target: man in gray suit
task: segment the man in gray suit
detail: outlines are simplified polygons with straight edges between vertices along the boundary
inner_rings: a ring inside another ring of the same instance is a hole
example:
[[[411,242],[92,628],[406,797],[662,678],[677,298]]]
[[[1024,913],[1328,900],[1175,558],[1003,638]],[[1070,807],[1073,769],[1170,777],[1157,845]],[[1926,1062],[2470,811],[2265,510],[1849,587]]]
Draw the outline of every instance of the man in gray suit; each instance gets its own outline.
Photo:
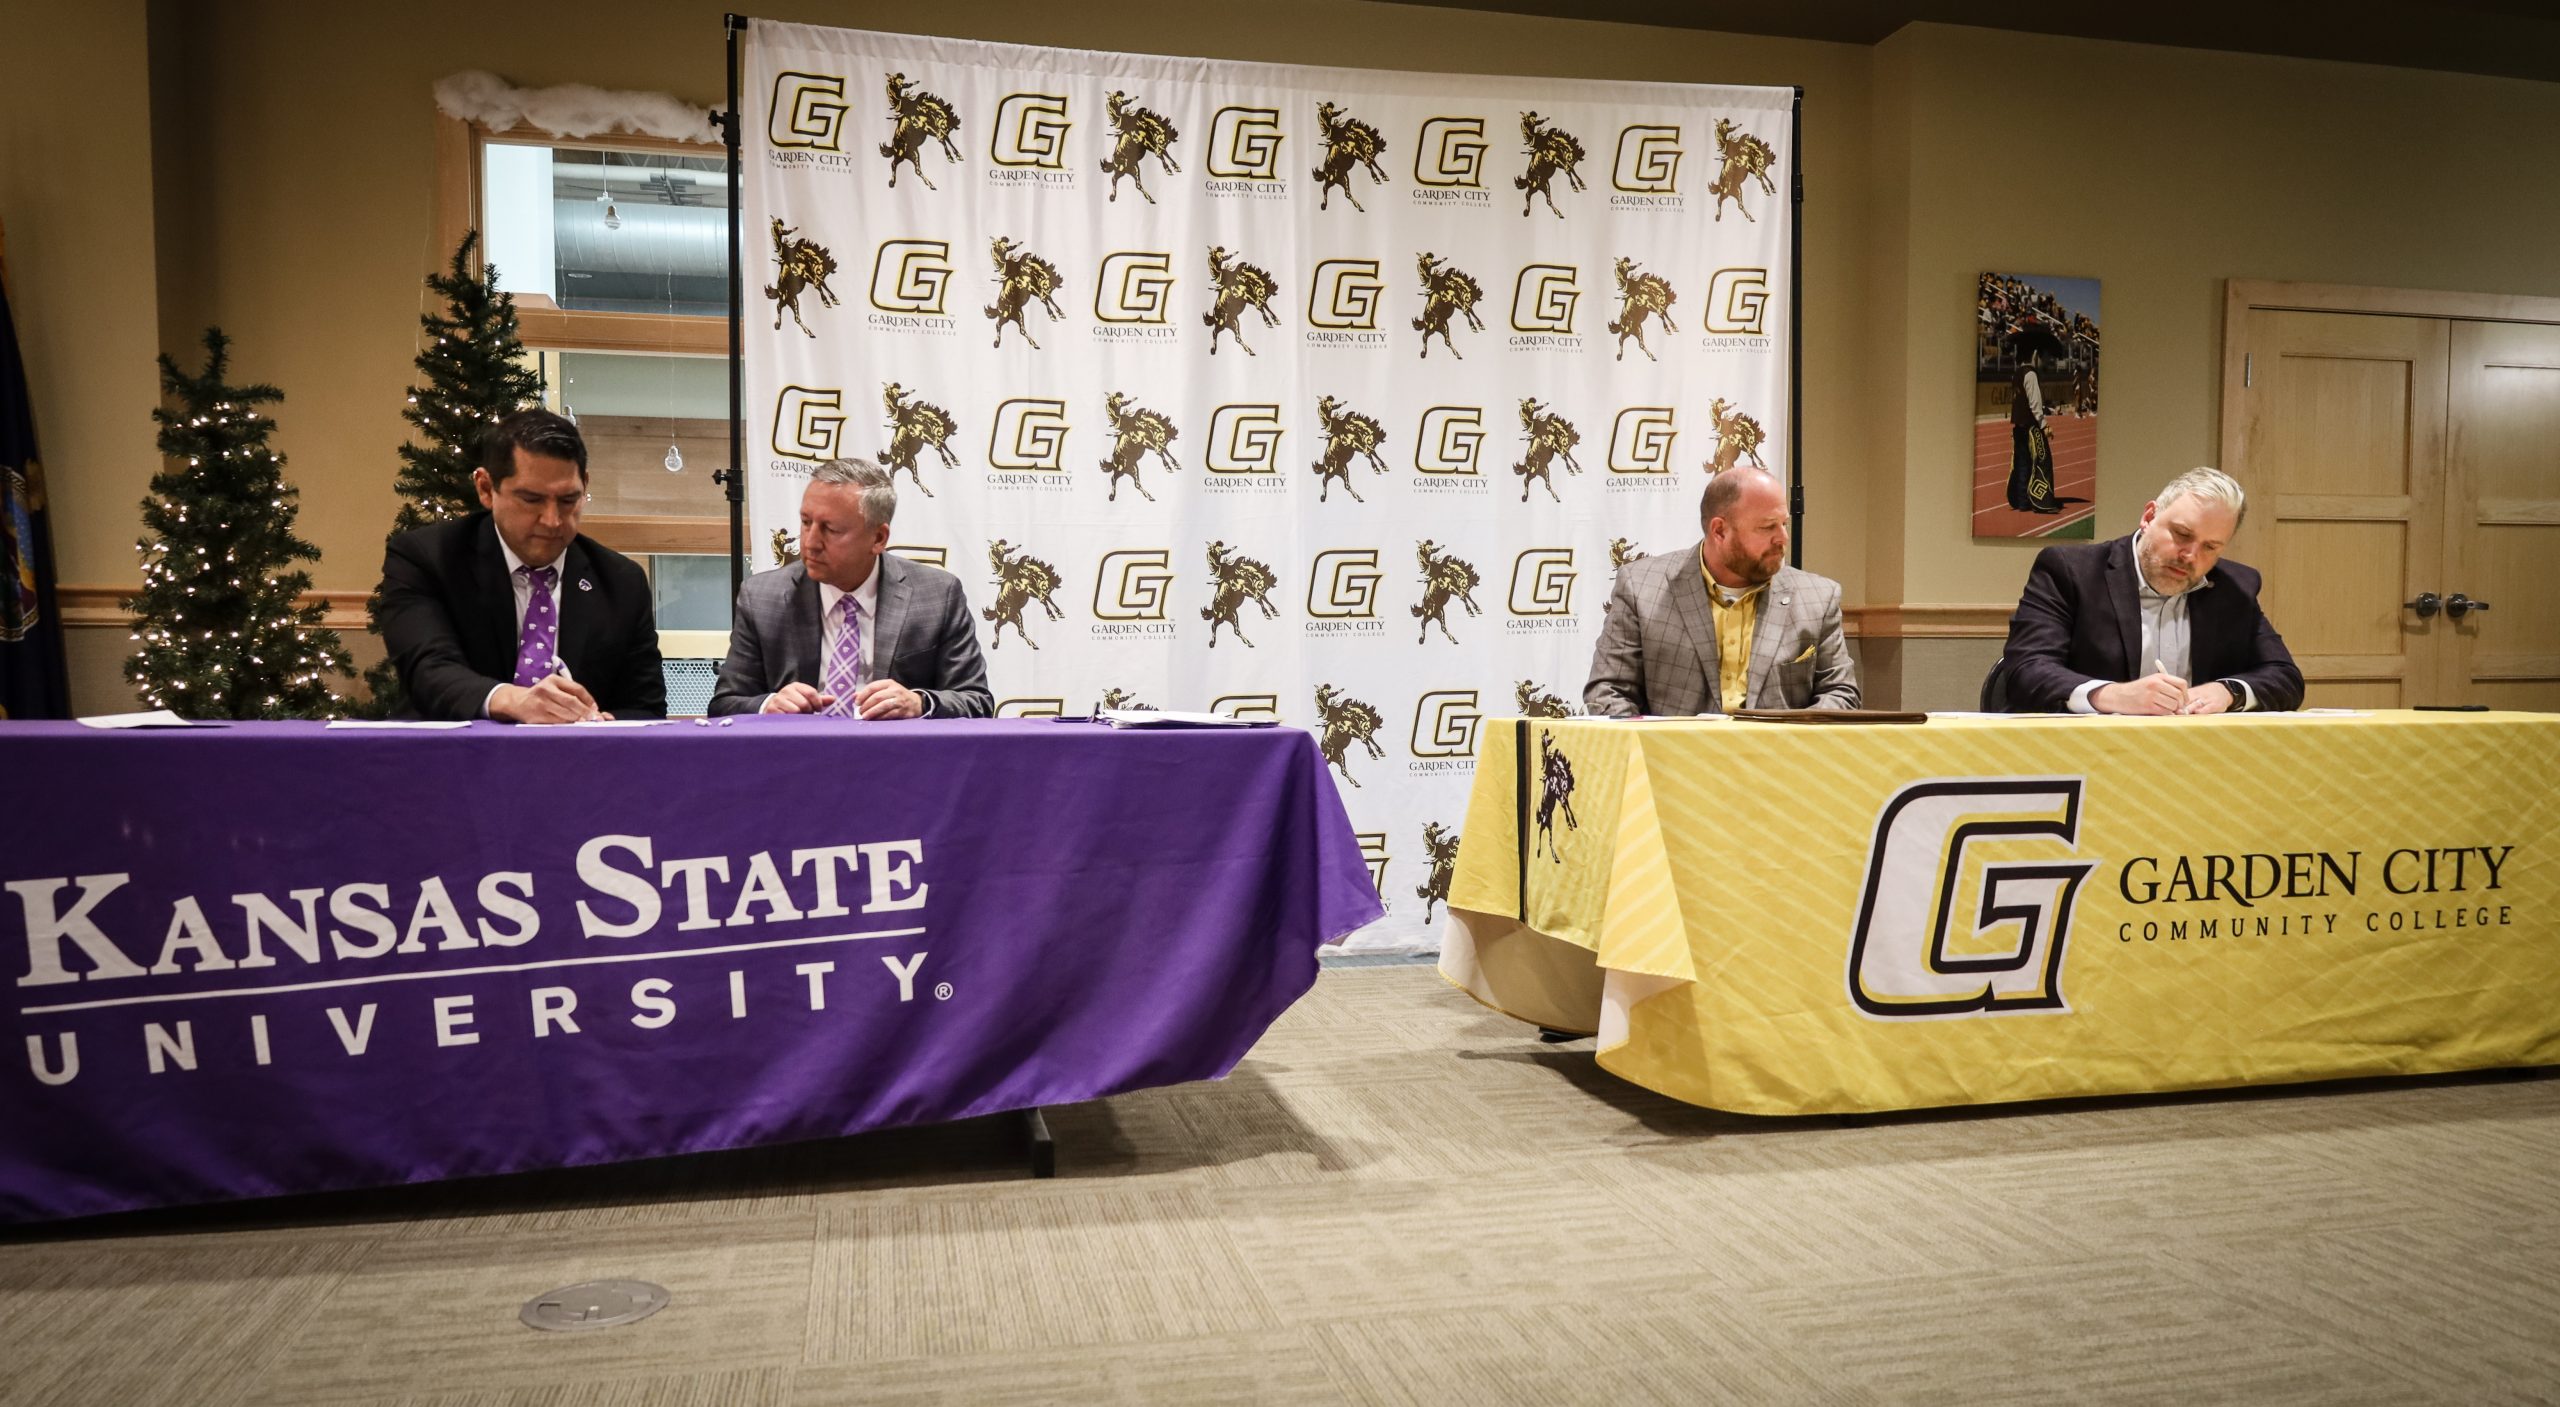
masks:
[[[747,579],[738,595],[729,651],[708,708],[712,714],[763,713],[821,714],[870,720],[990,715],[993,707],[986,672],[960,581],[947,572],[886,553],[896,496],[887,472],[870,461],[838,459],[813,470],[800,511],[800,561]]]
[[[1784,565],[1788,519],[1784,488],[1768,471],[1741,465],[1711,477],[1700,502],[1704,538],[1692,552],[1663,553],[1622,567],[1608,606],[1583,700],[1593,716],[1680,716],[1740,709],[1850,709],[1860,705],[1860,692],[1844,640],[1840,586],[1831,580]]]

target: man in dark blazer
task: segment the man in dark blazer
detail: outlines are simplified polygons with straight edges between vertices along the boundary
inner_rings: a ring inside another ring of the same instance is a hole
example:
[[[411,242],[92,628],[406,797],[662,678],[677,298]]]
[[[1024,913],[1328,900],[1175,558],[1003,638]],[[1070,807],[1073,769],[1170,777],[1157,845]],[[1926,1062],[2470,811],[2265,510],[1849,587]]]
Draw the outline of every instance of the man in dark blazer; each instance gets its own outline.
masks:
[[[962,584],[954,575],[886,552],[896,493],[885,470],[867,460],[838,459],[814,469],[800,509],[799,561],[746,579],[736,601],[730,647],[709,706],[711,714],[789,713],[885,720],[920,717],[981,717],[991,715],[994,701]]]
[[[2012,621],[2002,664],[2009,711],[2186,714],[2296,710],[2304,697],[2304,681],[2280,636],[2259,609],[2259,573],[2219,557],[2245,512],[2245,496],[2236,481],[2212,468],[2199,468],[2173,479],[2145,509],[2135,534],[2100,544],[2051,546],[2039,553]]]
[[[547,411],[527,410],[503,419],[485,436],[473,482],[484,512],[400,534],[386,546],[378,624],[407,698],[402,714],[429,719],[565,723],[597,718],[657,718],[665,714],[664,684],[650,586],[637,564],[578,535],[579,512],[587,494],[587,451],[574,423]]]

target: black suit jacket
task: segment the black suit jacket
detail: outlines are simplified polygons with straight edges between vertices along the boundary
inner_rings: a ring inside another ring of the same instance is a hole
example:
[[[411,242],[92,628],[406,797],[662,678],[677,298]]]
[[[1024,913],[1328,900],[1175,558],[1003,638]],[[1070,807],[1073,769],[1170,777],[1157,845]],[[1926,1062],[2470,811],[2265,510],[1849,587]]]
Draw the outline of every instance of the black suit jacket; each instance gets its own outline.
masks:
[[[379,628],[407,695],[406,715],[453,721],[477,717],[490,690],[513,679],[520,636],[513,592],[493,522],[486,512],[400,534],[388,543],[380,593]],[[582,537],[574,540],[560,560],[559,656],[604,711],[622,719],[665,716],[664,682],[650,587],[639,567],[626,557]]]
[[[2071,692],[2090,679],[2122,683],[2153,673],[2150,662],[2138,660],[2141,633],[2133,540],[2131,535],[2100,544],[2050,546],[2039,553],[2010,626],[2004,658],[2009,685],[2008,708],[2015,713],[2067,711]],[[2259,573],[2227,559],[2207,573],[2208,585],[2189,593],[2190,672],[2193,683],[2245,680],[2260,710],[2292,710],[2302,705],[2303,679],[2283,641],[2258,607]]]

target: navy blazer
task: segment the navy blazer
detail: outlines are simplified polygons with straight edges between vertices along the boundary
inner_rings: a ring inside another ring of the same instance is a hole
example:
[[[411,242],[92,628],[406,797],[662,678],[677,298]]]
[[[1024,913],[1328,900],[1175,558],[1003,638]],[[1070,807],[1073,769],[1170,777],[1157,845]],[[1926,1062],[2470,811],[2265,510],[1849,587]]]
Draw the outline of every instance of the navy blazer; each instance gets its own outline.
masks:
[[[520,638],[513,590],[492,518],[485,512],[397,535],[387,543],[377,624],[407,694],[402,716],[455,721],[478,717],[489,692],[513,679]],[[666,709],[664,679],[650,587],[637,563],[582,536],[573,540],[560,559],[558,654],[575,681],[588,690],[601,710],[621,719],[664,717]]]
[[[2121,683],[2153,673],[2151,662],[2139,660],[2141,632],[2133,539],[2131,535],[2100,544],[2049,546],[2039,553],[2010,626],[2004,658],[2010,712],[2066,712],[2072,691],[2090,679]],[[2244,565],[2224,559],[2187,598],[2192,683],[2245,680],[2259,710],[2292,710],[2301,706],[2305,683],[2284,643],[2258,606],[2259,573]]]

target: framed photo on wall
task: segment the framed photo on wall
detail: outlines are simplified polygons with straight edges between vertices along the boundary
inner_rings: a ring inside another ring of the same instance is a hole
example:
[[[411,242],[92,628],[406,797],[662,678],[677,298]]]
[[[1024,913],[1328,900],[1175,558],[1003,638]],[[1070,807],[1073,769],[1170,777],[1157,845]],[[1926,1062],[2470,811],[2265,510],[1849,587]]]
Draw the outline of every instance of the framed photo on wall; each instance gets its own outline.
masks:
[[[2086,278],[1989,272],[1980,275],[1977,299],[1977,361],[1972,521],[1975,538],[2092,539],[2097,473],[2100,322],[2100,280]]]

